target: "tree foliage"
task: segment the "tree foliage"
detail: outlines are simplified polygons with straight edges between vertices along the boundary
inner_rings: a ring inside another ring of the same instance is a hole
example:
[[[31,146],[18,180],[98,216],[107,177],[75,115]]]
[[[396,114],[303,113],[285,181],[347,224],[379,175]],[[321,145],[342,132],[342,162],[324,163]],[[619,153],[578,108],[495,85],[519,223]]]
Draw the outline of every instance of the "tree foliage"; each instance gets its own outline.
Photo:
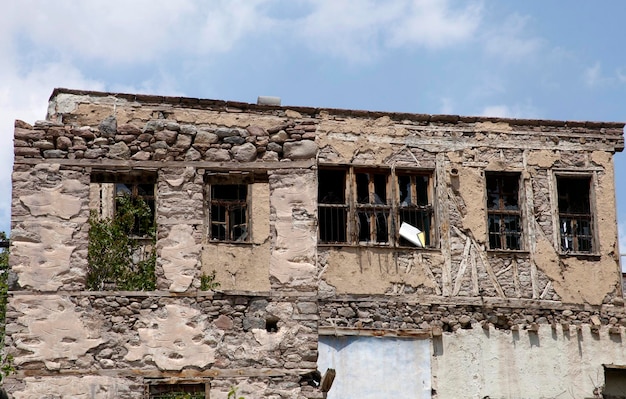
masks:
[[[100,218],[94,210],[91,214],[89,220],[89,237],[87,287],[92,290],[103,290],[109,288],[106,284],[113,284],[115,289],[134,291],[155,289],[156,282],[155,271],[156,259],[154,218],[150,207],[140,198],[134,198],[130,196],[122,196],[117,198],[117,208],[114,218]],[[133,231],[137,231],[138,224],[141,231],[146,232],[146,236],[138,237],[133,236]]]
[[[13,359],[11,355],[6,353],[4,349],[5,335],[6,313],[8,294],[9,259],[9,250],[6,248],[0,248],[0,382],[14,370],[13,365]],[[0,241],[6,241],[7,237],[5,232],[0,232]],[[0,390],[0,398],[2,397],[2,393]]]

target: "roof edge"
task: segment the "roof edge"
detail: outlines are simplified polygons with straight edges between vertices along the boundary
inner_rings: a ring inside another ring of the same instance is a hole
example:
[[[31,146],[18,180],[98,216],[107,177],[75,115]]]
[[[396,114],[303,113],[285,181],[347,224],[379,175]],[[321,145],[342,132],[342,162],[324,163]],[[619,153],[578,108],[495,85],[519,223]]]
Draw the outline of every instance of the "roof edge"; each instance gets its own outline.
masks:
[[[252,103],[233,101],[185,97],[109,92],[62,88],[54,88],[49,99],[50,102],[60,94],[67,94],[83,96],[109,97],[111,96],[136,102],[152,104],[167,104],[201,108],[218,107],[231,107],[246,110],[265,110],[272,109],[297,111],[306,114],[317,114],[321,112],[327,112],[334,115],[377,118],[387,116],[396,120],[405,120],[429,122],[452,123],[473,123],[480,122],[503,123],[520,126],[532,126],[573,127],[623,129],[626,122],[592,121],[572,121],[516,118],[478,116],[465,116],[442,114],[425,114],[387,111],[354,110],[348,109],[281,105],[259,105]]]

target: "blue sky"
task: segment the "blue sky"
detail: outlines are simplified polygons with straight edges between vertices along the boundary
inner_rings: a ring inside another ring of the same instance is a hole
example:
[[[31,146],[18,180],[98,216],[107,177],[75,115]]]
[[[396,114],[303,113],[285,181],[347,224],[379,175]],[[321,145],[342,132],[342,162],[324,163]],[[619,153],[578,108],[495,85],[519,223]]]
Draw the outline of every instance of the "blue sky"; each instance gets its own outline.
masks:
[[[183,96],[254,102],[259,95],[281,96],[282,104],[423,113],[442,113],[567,120],[626,121],[626,24],[626,3],[622,0],[585,1],[505,0],[492,1],[452,0],[194,0],[99,0],[81,1],[15,0],[5,3],[0,18],[0,230],[8,231],[10,224],[10,173],[12,166],[12,139],[14,118],[31,122],[44,118],[49,95],[54,87]],[[621,184],[626,173],[626,155],[619,153],[615,158],[622,253],[626,253],[626,185]]]

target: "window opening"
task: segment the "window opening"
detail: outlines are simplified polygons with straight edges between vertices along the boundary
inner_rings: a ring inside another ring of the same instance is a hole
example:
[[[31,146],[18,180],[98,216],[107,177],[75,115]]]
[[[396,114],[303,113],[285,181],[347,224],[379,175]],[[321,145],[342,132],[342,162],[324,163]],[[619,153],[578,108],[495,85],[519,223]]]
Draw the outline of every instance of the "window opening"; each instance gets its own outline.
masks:
[[[593,239],[592,218],[590,198],[590,190],[591,180],[589,176],[558,176],[557,180],[559,223],[560,238],[562,251],[569,252],[586,252],[588,253],[593,251]]]
[[[519,174],[486,174],[487,194],[487,205],[489,236],[489,249],[519,250],[522,249],[522,236],[521,213],[519,202]]]
[[[626,369],[623,365],[615,366],[604,365],[604,377],[605,383],[601,393],[603,398],[610,399],[622,399],[626,398]]]
[[[156,279],[155,271],[156,259],[155,186],[157,175],[154,171],[134,170],[130,171],[91,171],[90,200],[89,241],[87,258],[88,262],[86,285],[90,290],[110,290],[114,289],[132,291],[155,289]]]
[[[318,208],[319,242],[324,243],[369,243],[389,245],[431,246],[433,209],[430,200],[430,175],[422,173],[414,173],[407,171],[369,170],[333,167],[335,168],[320,168],[318,172]],[[412,225],[411,231],[419,230],[420,245],[400,237],[399,228],[403,223]]]
[[[364,172],[355,173],[357,200],[356,211],[358,216],[357,223],[357,229],[360,242],[368,242],[385,243],[389,241],[389,228],[390,212],[391,208],[388,204],[387,189],[387,174]]]
[[[206,389],[205,384],[191,384],[175,383],[173,384],[159,384],[149,385],[149,399],[169,399],[173,398],[196,399],[206,399]]]
[[[398,215],[400,224],[407,223],[423,232],[419,236],[421,246],[430,246],[431,241],[430,234],[425,233],[431,231],[431,223],[433,211],[432,207],[429,203],[429,176],[425,175],[400,174],[400,172],[397,177],[398,184],[399,204]],[[406,239],[401,237],[399,242],[403,245],[410,245]]]
[[[318,213],[319,235],[320,241],[324,243],[343,242],[347,242],[347,215],[349,206],[346,200],[346,170],[336,170],[320,169],[318,173]]]
[[[137,212],[133,215],[134,221],[129,235],[137,237],[147,237],[153,228],[155,217],[155,189],[154,184],[128,183],[115,183],[115,201],[116,215],[121,209],[125,209],[122,202],[129,199],[133,205],[137,206],[143,201],[147,208],[143,207],[145,211],[141,212]]]
[[[210,186],[210,238],[214,240],[227,241],[249,241],[248,216],[248,186],[243,184],[216,184]]]

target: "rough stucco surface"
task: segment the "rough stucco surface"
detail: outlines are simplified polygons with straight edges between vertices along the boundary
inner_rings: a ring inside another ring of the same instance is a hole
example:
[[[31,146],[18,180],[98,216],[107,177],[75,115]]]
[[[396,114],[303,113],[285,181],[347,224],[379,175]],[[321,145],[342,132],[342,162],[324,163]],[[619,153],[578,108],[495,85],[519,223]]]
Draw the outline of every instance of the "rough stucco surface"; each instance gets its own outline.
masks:
[[[436,371],[433,387],[441,398],[484,398],[554,398],[558,397],[589,398],[594,397],[594,389],[603,385],[605,375],[601,364],[626,364],[626,348],[623,343],[612,340],[605,328],[598,335],[592,334],[586,325],[578,332],[573,325],[569,332],[564,332],[560,325],[554,331],[548,326],[542,326],[537,333],[522,331],[517,332],[479,329],[459,330],[454,334],[444,334],[441,338],[440,350],[433,358],[433,366]],[[607,345],[607,340],[613,344]]]
[[[320,257],[324,257],[325,266],[321,275],[325,282],[334,288],[336,294],[352,293],[357,294],[378,294],[391,293],[390,287],[396,287],[407,285],[417,288],[421,293],[434,294],[438,284],[429,267],[434,264],[438,265],[436,253],[426,256],[422,254],[402,254],[396,257],[388,249],[378,249],[344,248],[340,250],[332,248],[320,249]]]
[[[156,314],[152,314],[140,320],[147,327],[138,329],[139,339],[131,342],[125,347],[128,351],[126,359],[130,361],[142,360],[145,356],[150,356],[160,370],[180,370],[184,367],[193,366],[203,368],[215,361],[215,350],[203,342],[206,327],[204,321],[192,322],[201,314],[198,310],[177,305],[167,305],[162,311]]]
[[[70,258],[76,246],[65,244],[72,241],[73,227],[54,222],[43,221],[36,223],[25,223],[25,227],[32,231],[37,231],[39,242],[23,242],[16,246],[12,254],[16,260],[24,260],[12,267],[19,277],[19,284],[24,287],[31,287],[43,291],[54,291],[61,287],[70,270]]]
[[[198,270],[201,245],[196,243],[193,236],[193,230],[191,226],[178,225],[173,227],[166,238],[160,242],[161,264],[166,278],[171,282],[169,290],[175,292],[183,292],[189,288]]]
[[[207,245],[202,257],[203,271],[209,276],[214,269],[216,272],[216,281],[220,283],[219,289],[232,290],[269,291],[270,287],[269,276],[270,250],[270,244],[268,242],[261,245],[256,245],[244,246],[225,244],[211,244]]]
[[[17,349],[23,352],[16,356],[14,362],[16,366],[31,362],[43,362],[48,370],[55,370],[60,368],[60,361],[76,360],[86,355],[89,350],[101,344],[104,340],[99,337],[99,332],[90,328],[81,319],[81,313],[77,311],[74,304],[65,298],[53,296],[33,296],[23,297],[19,296],[12,301],[12,310],[20,314],[16,322],[21,328],[17,331],[11,333],[11,338],[16,344]]]
[[[461,198],[466,205],[465,215],[462,221],[464,230],[472,233],[473,237],[476,237],[480,242],[484,242],[487,232],[487,228],[486,224],[484,198],[485,198],[484,179],[479,170],[464,168],[459,169],[459,181],[461,182],[459,188],[459,193]]]
[[[303,170],[296,174],[281,174],[275,173],[270,176],[270,188],[272,192],[270,202],[273,213],[273,227],[275,234],[272,244],[272,255],[270,261],[270,277],[280,285],[288,285],[292,287],[314,287],[316,237],[317,237],[315,220],[316,210],[316,198],[317,194],[316,185],[310,183],[316,181],[316,175],[310,170]]]
[[[24,388],[11,392],[13,399],[50,398],[65,398],[88,399],[96,398],[103,399],[113,399],[122,397],[132,399],[140,399],[144,398],[143,389],[136,382],[104,376],[87,376],[75,377],[70,376],[66,377],[41,378],[27,377],[23,379]]]

